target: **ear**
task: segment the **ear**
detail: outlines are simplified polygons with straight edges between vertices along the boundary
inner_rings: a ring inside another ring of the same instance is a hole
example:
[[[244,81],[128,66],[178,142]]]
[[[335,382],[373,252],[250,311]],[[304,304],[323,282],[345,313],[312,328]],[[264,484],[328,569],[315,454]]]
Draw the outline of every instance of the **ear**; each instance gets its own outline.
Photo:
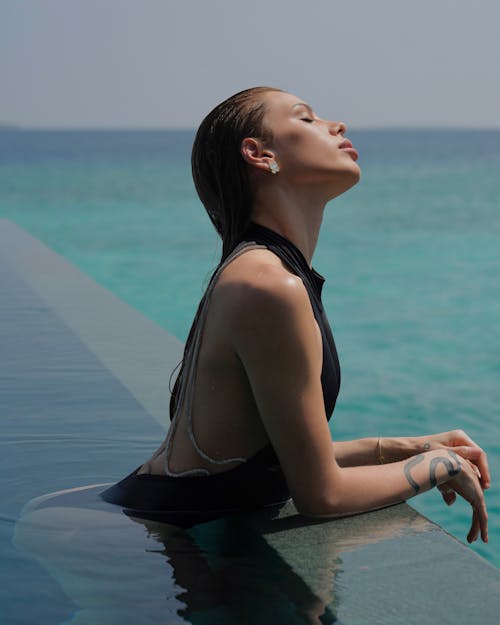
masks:
[[[260,170],[269,171],[271,162],[275,161],[275,154],[265,146],[260,139],[249,137],[244,139],[241,144],[241,155],[247,164]]]

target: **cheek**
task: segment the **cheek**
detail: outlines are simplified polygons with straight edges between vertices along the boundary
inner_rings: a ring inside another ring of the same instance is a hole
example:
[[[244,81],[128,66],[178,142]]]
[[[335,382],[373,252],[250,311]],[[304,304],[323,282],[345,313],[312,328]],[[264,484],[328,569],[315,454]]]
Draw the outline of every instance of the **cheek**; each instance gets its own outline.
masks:
[[[299,132],[293,131],[294,132],[289,132],[281,136],[277,144],[278,149],[283,152],[291,148],[296,148],[304,143],[304,137]]]
[[[327,146],[315,137],[306,135],[298,131],[292,131],[281,137],[276,146],[278,154],[283,158],[289,161],[303,161],[313,159],[321,153],[323,154]]]

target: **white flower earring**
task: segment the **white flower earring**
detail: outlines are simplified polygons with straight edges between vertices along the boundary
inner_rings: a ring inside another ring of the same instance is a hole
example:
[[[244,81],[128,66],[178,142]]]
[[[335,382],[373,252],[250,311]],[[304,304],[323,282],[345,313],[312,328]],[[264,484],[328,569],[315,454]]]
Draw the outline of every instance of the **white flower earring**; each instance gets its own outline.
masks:
[[[280,170],[280,168],[277,162],[275,161],[271,161],[269,164],[269,169],[272,174],[277,174]]]

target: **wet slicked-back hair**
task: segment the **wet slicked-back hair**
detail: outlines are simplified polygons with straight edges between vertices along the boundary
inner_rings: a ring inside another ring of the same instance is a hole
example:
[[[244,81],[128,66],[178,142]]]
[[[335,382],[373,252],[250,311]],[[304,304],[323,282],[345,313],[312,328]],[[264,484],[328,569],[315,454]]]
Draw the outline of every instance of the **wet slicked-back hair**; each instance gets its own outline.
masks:
[[[222,260],[227,257],[239,241],[249,225],[253,200],[253,195],[247,166],[241,154],[241,143],[247,136],[267,140],[272,135],[264,128],[263,121],[265,110],[264,93],[282,90],[271,87],[254,87],[235,94],[216,106],[204,119],[200,125],[194,141],[191,160],[193,180],[199,196],[216,230],[222,239]],[[180,386],[182,382],[187,354],[189,353],[202,307],[206,296],[204,295],[200,303],[188,336],[185,346],[183,359],[171,394],[170,405],[170,418],[173,419],[178,406]]]
[[[267,140],[271,134],[263,127],[263,119],[265,111],[264,93],[282,90],[271,87],[255,87],[240,92],[228,98],[214,108],[203,120],[197,132],[193,146],[191,159],[193,180],[199,196],[215,228],[223,240],[222,257],[226,257],[234,247],[249,224],[253,199],[247,166],[240,152],[242,140],[248,136]]]

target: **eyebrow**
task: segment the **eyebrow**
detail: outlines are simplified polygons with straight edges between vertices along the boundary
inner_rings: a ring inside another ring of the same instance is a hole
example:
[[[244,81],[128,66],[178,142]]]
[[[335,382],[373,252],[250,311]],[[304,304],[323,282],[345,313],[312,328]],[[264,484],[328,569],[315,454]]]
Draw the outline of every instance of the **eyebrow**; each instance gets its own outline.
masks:
[[[311,115],[314,115],[312,107],[306,103],[302,102],[299,102],[291,106],[292,110],[293,109],[296,107],[304,107],[309,111]]]

